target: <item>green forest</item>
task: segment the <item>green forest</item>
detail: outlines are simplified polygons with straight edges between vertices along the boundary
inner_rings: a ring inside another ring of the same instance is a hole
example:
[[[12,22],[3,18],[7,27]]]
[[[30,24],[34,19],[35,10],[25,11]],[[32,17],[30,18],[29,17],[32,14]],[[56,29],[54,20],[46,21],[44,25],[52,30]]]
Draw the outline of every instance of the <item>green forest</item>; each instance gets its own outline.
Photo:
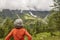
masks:
[[[46,16],[44,17],[46,18],[34,17],[27,13],[22,15],[16,14],[15,16],[17,17],[14,18],[9,18],[11,17],[2,18],[5,16],[1,17],[0,15],[0,40],[4,40],[5,37],[11,30],[12,29],[14,28],[14,24],[13,23],[15,19],[20,18],[23,20],[24,24],[24,28],[26,28],[28,32],[32,35],[32,40],[60,40],[60,0],[54,0],[54,5],[50,7],[53,7],[51,11],[50,9],[50,14]],[[25,37],[25,40],[27,40],[27,37]],[[10,39],[13,40],[13,38]],[[0,13],[1,13],[1,12],[0,11]],[[3,13],[4,13],[4,12],[3,11]]]

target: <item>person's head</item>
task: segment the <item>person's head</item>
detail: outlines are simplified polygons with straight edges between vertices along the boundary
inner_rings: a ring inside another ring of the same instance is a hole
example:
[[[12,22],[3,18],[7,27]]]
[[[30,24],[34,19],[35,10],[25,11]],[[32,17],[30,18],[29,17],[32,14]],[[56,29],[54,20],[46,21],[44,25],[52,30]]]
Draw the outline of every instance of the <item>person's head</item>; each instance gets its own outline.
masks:
[[[22,28],[23,26],[23,20],[21,19],[16,19],[14,22],[15,29],[16,28]]]

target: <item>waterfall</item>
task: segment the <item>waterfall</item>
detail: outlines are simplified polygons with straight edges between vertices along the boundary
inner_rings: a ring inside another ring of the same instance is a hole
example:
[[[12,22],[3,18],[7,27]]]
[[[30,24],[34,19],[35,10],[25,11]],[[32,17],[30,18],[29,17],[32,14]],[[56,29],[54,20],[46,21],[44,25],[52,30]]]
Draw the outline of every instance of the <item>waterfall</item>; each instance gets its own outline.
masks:
[[[31,16],[36,17],[38,16],[35,15],[31,12],[29,12]]]
[[[21,10],[21,13],[23,13],[23,10]]]

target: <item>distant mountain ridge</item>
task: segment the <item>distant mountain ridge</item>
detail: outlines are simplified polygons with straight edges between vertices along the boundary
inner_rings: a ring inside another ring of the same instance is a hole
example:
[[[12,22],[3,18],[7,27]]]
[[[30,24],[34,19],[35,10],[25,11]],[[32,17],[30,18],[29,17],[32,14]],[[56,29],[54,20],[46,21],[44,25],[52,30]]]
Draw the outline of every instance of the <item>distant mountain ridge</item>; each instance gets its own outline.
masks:
[[[0,17],[6,18],[7,17],[15,18],[16,17],[16,13],[17,14],[20,16],[27,13],[30,14],[29,12],[33,13],[31,14],[38,16],[36,17],[40,17],[43,18],[47,15],[51,13],[48,11],[38,11],[26,10],[13,10],[5,9],[0,12]]]

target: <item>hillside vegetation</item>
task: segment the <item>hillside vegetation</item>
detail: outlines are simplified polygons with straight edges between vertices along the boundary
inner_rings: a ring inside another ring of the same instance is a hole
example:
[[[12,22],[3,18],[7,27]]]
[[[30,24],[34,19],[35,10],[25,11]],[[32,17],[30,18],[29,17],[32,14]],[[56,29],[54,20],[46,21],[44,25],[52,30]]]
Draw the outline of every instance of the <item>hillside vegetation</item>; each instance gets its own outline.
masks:
[[[60,14],[58,13],[53,13],[47,16],[43,19],[39,17],[34,17],[27,13],[25,14],[20,16],[17,14],[16,13],[16,17],[15,19],[11,19],[12,18],[6,17],[5,19],[0,17],[0,39],[3,40],[4,40],[5,36],[10,32],[13,27],[14,29],[13,21],[14,23],[14,20],[19,17],[22,19],[23,19],[24,23],[24,26],[32,36],[33,38],[33,40],[60,40],[59,36],[60,38],[60,25],[59,27],[60,21]],[[25,39],[27,40],[26,37]]]

